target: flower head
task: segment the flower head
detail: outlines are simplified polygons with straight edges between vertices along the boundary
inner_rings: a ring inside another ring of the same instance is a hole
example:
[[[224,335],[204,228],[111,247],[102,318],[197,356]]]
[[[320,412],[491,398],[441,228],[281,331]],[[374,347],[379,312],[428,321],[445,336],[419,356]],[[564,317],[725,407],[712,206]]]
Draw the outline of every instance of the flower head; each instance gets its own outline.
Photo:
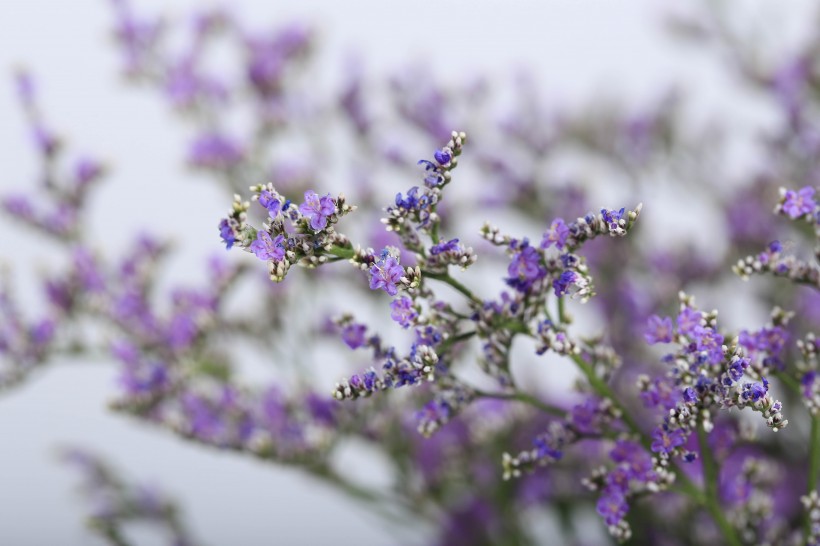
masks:
[[[328,223],[328,218],[335,213],[336,209],[334,202],[329,193],[325,196],[321,197],[312,190],[307,190],[304,195],[306,201],[299,206],[299,211],[310,220],[310,225],[313,230],[318,231],[325,229]]]
[[[370,289],[375,290],[382,289],[390,295],[395,296],[398,292],[398,284],[405,273],[397,258],[383,251],[381,259],[370,268],[371,279],[370,280]]]
[[[655,429],[652,435],[652,440],[651,448],[653,452],[669,454],[676,448],[684,444],[686,437],[681,429],[667,430],[661,427]]]
[[[553,221],[549,230],[545,233],[541,244],[541,248],[547,249],[554,244],[556,248],[560,250],[564,248],[566,241],[570,234],[570,230],[562,218],[558,218]]]
[[[790,218],[795,219],[804,215],[812,213],[816,207],[816,203],[813,197],[815,193],[814,188],[807,186],[797,191],[790,190],[785,192],[782,209]]]
[[[414,321],[418,316],[418,313],[414,307],[412,299],[406,296],[402,296],[391,303],[391,318],[406,329],[413,325]]]
[[[660,342],[664,343],[668,343],[672,341],[673,331],[672,321],[670,317],[661,318],[655,314],[649,317],[647,324],[647,328],[644,334],[645,341],[650,344],[655,344]]]
[[[259,230],[257,233],[257,239],[250,244],[250,249],[259,259],[264,260],[282,261],[285,257],[284,236],[280,234],[274,240],[266,230]]]

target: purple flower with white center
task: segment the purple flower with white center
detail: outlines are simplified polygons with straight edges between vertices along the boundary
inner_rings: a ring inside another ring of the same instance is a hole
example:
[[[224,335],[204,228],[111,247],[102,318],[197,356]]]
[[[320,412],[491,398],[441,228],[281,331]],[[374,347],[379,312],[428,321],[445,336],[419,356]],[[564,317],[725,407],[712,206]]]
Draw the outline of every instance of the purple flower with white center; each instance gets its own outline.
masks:
[[[299,211],[305,216],[309,218],[311,228],[315,231],[319,231],[325,229],[328,224],[328,218],[336,212],[335,204],[329,193],[325,196],[321,197],[312,190],[307,190],[304,195],[306,201],[299,206]]]
[[[382,289],[391,296],[395,296],[398,292],[398,285],[404,273],[404,271],[396,257],[383,252],[383,257],[370,268],[370,289],[375,290]]]
[[[341,335],[344,342],[352,349],[356,349],[365,345],[365,341],[366,325],[354,323],[346,326],[342,331]]]
[[[650,344],[663,343],[668,343],[672,341],[673,335],[673,325],[670,317],[666,317],[662,318],[657,315],[653,315],[649,317],[644,335],[645,340]]]
[[[785,194],[782,209],[790,218],[795,219],[804,215],[812,213],[817,205],[813,197],[815,193],[814,188],[807,186],[796,192],[792,190],[786,191]]]
[[[225,244],[227,250],[230,250],[236,241],[236,236],[234,231],[228,219],[222,219],[219,225],[220,237]]]
[[[259,204],[268,210],[270,217],[274,218],[280,214],[282,210],[282,202],[268,190],[264,190],[260,192],[258,199]]]
[[[553,221],[549,230],[545,233],[541,244],[541,248],[546,249],[554,244],[556,248],[560,250],[564,248],[566,241],[570,234],[569,228],[561,218],[558,218]]]
[[[257,233],[257,239],[250,244],[250,249],[259,259],[267,261],[272,260],[278,262],[282,261],[285,257],[284,236],[280,234],[274,240],[266,230],[259,230]]]
[[[669,454],[677,448],[685,443],[686,438],[682,430],[678,429],[670,430],[665,430],[662,426],[654,430],[652,434],[652,441],[651,448],[652,452]]]
[[[621,522],[626,515],[629,508],[624,494],[618,487],[607,487],[597,502],[596,509],[599,515],[603,517],[608,526],[614,526]]]
[[[418,313],[414,307],[412,299],[406,296],[402,296],[391,303],[391,318],[399,324],[405,329],[413,326],[415,320],[418,316]]]

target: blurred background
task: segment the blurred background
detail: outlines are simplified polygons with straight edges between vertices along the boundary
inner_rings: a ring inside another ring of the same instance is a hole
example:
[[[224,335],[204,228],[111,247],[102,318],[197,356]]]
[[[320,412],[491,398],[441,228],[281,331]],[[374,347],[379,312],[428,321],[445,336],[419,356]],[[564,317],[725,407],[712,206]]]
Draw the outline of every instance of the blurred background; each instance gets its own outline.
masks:
[[[670,90],[685,97],[685,124],[700,128],[715,123],[729,130],[730,150],[721,169],[740,181],[755,152],[747,137],[776,123],[776,107],[738,84],[720,48],[694,47],[669,35],[667,2],[649,0],[522,2],[421,1],[417,2],[265,2],[246,0],[222,4],[228,11],[255,28],[299,22],[315,28],[318,37],[312,85],[318,95],[342,82],[354,65],[383,80],[418,66],[451,86],[487,85],[531,79],[539,90],[541,103],[558,112],[613,102],[637,111]],[[56,460],[60,446],[81,445],[105,456],[127,475],[160,485],[179,500],[195,536],[210,544],[424,544],[430,539],[428,529],[400,533],[329,487],[297,471],[201,448],[107,410],[117,374],[105,358],[54,363],[0,398],[0,543],[12,545],[95,544],[83,523],[84,509],[76,495],[77,475]],[[40,105],[47,119],[75,150],[92,152],[111,167],[111,175],[93,197],[88,228],[99,248],[115,253],[141,230],[171,235],[176,244],[171,279],[203,278],[195,265],[211,254],[224,253],[214,227],[230,205],[224,190],[206,182],[207,176],[184,163],[190,134],[156,95],[124,82],[121,57],[112,43],[113,11],[105,0],[77,0],[70,2],[4,0],[0,5],[0,68],[7,77],[0,84],[0,193],[34,188],[40,167],[12,81],[15,68],[26,67],[36,78]],[[705,252],[714,251],[710,211],[695,204],[709,196],[691,195],[679,181],[659,180],[636,196],[636,186],[606,173],[593,163],[573,162],[565,169],[591,189],[591,205],[644,203],[654,242],[689,241]],[[790,2],[787,8],[758,0],[732,3],[732,22],[778,52],[799,45],[813,16],[810,2]],[[0,224],[0,261],[11,266],[19,298],[33,314],[42,303],[36,296],[38,275],[55,267],[55,250],[49,241],[27,233],[4,218]],[[193,1],[136,0],[133,9],[180,23],[202,5]],[[418,182],[392,179],[373,181],[387,197]],[[354,451],[346,462],[365,471],[380,461]],[[427,157],[432,150],[411,141],[402,150],[411,157]],[[763,309],[745,309],[738,299],[736,316],[766,320]],[[324,371],[321,386],[329,391],[339,374]],[[139,544],[162,543],[146,529]],[[715,178],[715,193],[731,182]],[[512,108],[517,97],[512,94],[500,102]],[[503,138],[497,138],[499,153],[505,154]]]

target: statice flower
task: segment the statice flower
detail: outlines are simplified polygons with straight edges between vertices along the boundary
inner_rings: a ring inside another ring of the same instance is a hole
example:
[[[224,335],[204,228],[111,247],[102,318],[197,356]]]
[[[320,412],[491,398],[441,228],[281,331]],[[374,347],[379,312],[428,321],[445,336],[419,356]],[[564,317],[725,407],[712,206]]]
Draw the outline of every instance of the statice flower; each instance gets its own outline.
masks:
[[[672,321],[669,317],[662,318],[657,315],[653,315],[649,317],[646,330],[644,334],[645,341],[650,344],[663,343],[667,343],[671,342],[674,335]]]
[[[284,236],[280,234],[273,238],[266,230],[261,230],[257,232],[257,239],[250,245],[250,249],[259,259],[267,261],[270,260],[278,262],[283,260],[285,256],[285,243]]]
[[[506,282],[517,290],[524,291],[530,290],[535,282],[546,276],[546,271],[541,264],[542,258],[537,249],[529,245],[526,239],[520,242],[514,241],[510,246],[514,253],[507,270],[509,277]]]
[[[309,219],[311,228],[317,232],[326,228],[328,224],[328,220],[336,211],[335,204],[329,193],[325,196],[321,197],[312,190],[309,190],[304,193],[305,202],[299,206],[299,210],[303,215]]]
[[[782,201],[780,205],[782,211],[788,215],[793,220],[806,215],[813,214],[817,204],[814,198],[815,190],[814,188],[807,186],[797,191],[789,190],[783,192]]]
[[[406,329],[414,325],[415,321],[418,317],[418,313],[415,307],[412,299],[406,296],[402,296],[394,300],[391,304],[391,318]]]
[[[553,245],[560,250],[564,249],[568,238],[570,234],[570,230],[562,218],[558,218],[552,222],[549,230],[545,233],[541,244],[541,248],[546,249]]]
[[[370,269],[370,290],[377,290],[381,289],[393,296],[397,295],[399,286],[404,275],[404,271],[399,262],[398,257],[391,254],[386,250],[384,250],[381,257]]]

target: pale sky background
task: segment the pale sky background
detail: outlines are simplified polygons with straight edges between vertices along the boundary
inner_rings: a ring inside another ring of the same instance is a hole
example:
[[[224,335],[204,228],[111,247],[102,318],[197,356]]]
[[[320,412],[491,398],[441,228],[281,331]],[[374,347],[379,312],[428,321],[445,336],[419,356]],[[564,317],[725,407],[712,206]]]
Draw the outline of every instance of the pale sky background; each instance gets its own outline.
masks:
[[[290,471],[189,445],[169,434],[106,412],[105,405],[113,389],[113,369],[100,364],[50,368],[19,390],[0,396],[0,545],[93,544],[81,521],[82,507],[75,494],[76,473],[54,461],[54,448],[71,443],[101,452],[130,477],[156,482],[181,501],[190,526],[206,544],[285,544],[384,545],[398,542],[387,526],[327,488]],[[609,91],[631,99],[648,98],[669,82],[685,82],[697,103],[730,119],[747,120],[721,66],[702,54],[664,38],[659,24],[662,0],[590,0],[493,2],[419,1],[278,2],[246,0],[232,3],[245,21],[255,21],[258,27],[295,20],[319,23],[328,66],[338,66],[348,52],[359,50],[370,68],[378,72],[422,58],[439,72],[509,77],[517,67],[530,67],[558,102],[568,104]],[[40,102],[52,127],[68,138],[71,152],[87,151],[110,161],[115,171],[96,196],[94,224],[101,240],[115,244],[126,241],[135,231],[148,227],[160,232],[181,228],[173,204],[186,199],[184,232],[208,236],[186,236],[183,254],[193,262],[214,251],[213,227],[228,205],[220,192],[187,173],[180,160],[186,144],[178,124],[169,120],[167,108],[152,94],[127,88],[119,79],[119,59],[107,40],[112,18],[106,0],[0,0],[0,74],[10,76],[0,81],[0,193],[29,186],[38,172],[10,79],[14,65],[29,66],[40,86]],[[0,260],[48,269],[49,251],[0,223]],[[138,12],[184,14],[196,1],[134,0]],[[768,2],[738,2],[738,17],[759,20],[775,12]],[[779,27],[787,37],[790,24],[809,2],[789,4],[792,10]],[[419,544],[423,537],[404,537],[402,543]],[[198,189],[195,202],[190,199],[192,188]],[[19,279],[24,289],[31,280]]]

